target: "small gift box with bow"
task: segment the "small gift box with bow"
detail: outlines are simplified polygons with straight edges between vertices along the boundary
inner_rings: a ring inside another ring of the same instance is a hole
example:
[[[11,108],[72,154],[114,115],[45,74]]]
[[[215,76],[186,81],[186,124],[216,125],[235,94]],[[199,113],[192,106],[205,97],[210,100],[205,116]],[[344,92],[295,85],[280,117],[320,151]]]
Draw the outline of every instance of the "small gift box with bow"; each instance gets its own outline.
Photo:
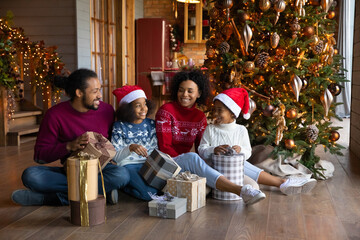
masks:
[[[167,192],[162,196],[160,196],[154,195],[150,193],[149,194],[153,200],[148,203],[149,209],[149,216],[155,216],[165,218],[170,218],[175,219],[184,214],[186,211],[187,200],[184,198],[173,197],[172,195]]]
[[[145,162],[139,172],[147,183],[151,186],[159,190],[163,190],[166,185],[166,180],[175,176],[180,172],[181,168],[169,155],[162,152],[156,149],[154,149]]]
[[[187,211],[191,212],[205,206],[206,204],[206,178],[200,177],[195,174],[191,174],[189,171],[179,173],[175,178],[168,179],[167,184],[167,188],[170,194],[179,197],[183,197],[187,198]]]
[[[100,133],[92,132],[87,132],[87,133],[89,137],[89,142],[86,146],[82,151],[83,152],[94,155],[95,157],[99,158],[99,161],[102,169],[106,166],[109,161],[115,156],[116,152],[115,148],[114,147],[110,141],[101,134]]]

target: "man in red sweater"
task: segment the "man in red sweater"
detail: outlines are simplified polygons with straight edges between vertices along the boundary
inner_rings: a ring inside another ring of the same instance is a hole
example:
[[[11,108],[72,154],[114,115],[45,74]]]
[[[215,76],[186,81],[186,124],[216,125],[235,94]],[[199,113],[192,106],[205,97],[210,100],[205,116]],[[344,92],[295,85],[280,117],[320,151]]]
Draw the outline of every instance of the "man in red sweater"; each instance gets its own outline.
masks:
[[[80,69],[75,71],[68,77],[57,78],[55,84],[59,87],[64,89],[70,100],[58,104],[49,109],[46,113],[42,121],[36,142],[34,152],[34,160],[40,164],[53,162],[60,159],[63,164],[72,152],[83,149],[89,141],[86,131],[93,131],[99,133],[108,138],[114,119],[114,110],[112,106],[101,101],[101,84],[95,72],[85,69]],[[11,197],[14,202],[23,205],[68,205],[67,191],[68,191],[66,174],[63,167],[34,166],[28,168],[23,172],[22,179],[24,186],[28,188],[14,191]],[[115,204],[118,200],[117,190],[128,184],[129,180],[129,175],[126,168],[111,164],[108,164],[103,170],[105,188],[109,196],[109,202]],[[99,175],[99,193],[102,194],[101,180]]]

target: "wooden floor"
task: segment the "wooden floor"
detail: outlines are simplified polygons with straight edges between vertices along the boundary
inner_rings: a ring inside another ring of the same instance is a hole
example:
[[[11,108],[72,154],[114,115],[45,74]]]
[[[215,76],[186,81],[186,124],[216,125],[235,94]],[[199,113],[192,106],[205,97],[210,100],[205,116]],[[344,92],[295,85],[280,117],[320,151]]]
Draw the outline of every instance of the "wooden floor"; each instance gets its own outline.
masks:
[[[299,196],[284,196],[276,189],[271,189],[261,186],[267,196],[265,200],[253,206],[245,207],[242,201],[218,201],[208,197],[206,207],[191,213],[187,213],[176,220],[164,219],[148,216],[147,203],[135,199],[122,194],[119,204],[107,207],[107,222],[99,226],[89,228],[74,226],[69,221],[69,207],[21,207],[11,202],[10,197],[13,190],[23,187],[20,179],[22,171],[27,167],[35,164],[32,160],[34,141],[23,143],[20,148],[16,147],[0,147],[0,239],[77,239],[132,239],[200,239],[208,240],[217,239],[307,239],[311,240],[316,239],[360,239],[360,161],[350,154],[348,150],[344,150],[345,157],[332,156],[319,151],[322,159],[326,159],[334,163],[336,169],[334,177],[328,180],[319,182],[312,193]],[[341,143],[347,145],[349,119],[344,123],[345,131],[341,133]]]

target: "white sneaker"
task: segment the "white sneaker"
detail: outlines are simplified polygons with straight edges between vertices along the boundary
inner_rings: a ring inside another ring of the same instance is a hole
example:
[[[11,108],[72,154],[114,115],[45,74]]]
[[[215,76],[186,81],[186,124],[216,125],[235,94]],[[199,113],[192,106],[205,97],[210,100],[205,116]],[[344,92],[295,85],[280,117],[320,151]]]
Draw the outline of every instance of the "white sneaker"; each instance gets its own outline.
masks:
[[[280,185],[280,191],[286,195],[291,195],[303,193],[307,193],[311,191],[315,186],[317,182],[315,179],[311,179],[294,177],[295,178],[290,178]]]
[[[243,200],[246,205],[250,205],[258,202],[266,198],[265,194],[259,190],[252,187],[251,185],[247,184],[248,185],[244,185],[241,190],[240,196]]]

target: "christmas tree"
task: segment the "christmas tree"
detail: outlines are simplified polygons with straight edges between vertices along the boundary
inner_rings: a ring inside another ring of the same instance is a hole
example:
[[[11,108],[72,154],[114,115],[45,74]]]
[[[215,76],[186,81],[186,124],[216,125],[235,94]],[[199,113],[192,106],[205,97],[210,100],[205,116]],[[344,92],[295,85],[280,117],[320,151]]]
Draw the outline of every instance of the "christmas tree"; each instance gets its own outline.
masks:
[[[332,0],[247,0],[240,1],[226,0],[217,0],[209,11],[211,27],[208,40],[206,44],[206,56],[205,65],[209,70],[214,88],[213,94],[217,94],[227,88],[236,87],[242,87],[248,90],[250,97],[250,107],[251,119],[238,118],[239,123],[247,127],[252,145],[265,144],[274,146],[273,157],[301,155],[301,162],[314,172],[315,177],[320,177],[321,173],[315,165],[320,159],[315,153],[316,146],[323,145],[325,150],[333,154],[341,154],[342,146],[336,143],[340,136],[337,131],[340,127],[331,126],[331,118],[336,117],[334,98],[341,90],[338,82],[345,81],[341,63],[342,57],[336,53],[334,33],[337,25],[334,19],[336,2]]]

